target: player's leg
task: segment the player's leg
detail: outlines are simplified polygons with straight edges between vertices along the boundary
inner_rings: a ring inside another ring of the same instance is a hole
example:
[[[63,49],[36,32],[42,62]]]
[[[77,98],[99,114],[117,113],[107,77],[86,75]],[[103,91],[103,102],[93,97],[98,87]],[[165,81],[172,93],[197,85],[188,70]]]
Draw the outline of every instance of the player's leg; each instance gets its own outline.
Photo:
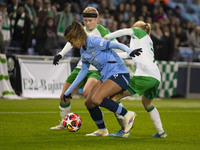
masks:
[[[130,132],[124,133],[126,132],[123,132],[125,125],[124,117],[118,114],[115,114],[116,117],[119,124],[121,128],[118,132],[111,134],[109,134],[109,136],[118,137],[128,137],[130,136]],[[131,95],[127,89],[126,91],[122,91],[118,93],[111,97],[110,98],[115,101],[120,105],[123,106],[123,105],[120,100],[121,99],[128,96],[132,96]]]
[[[65,102],[63,98],[65,91],[66,93],[66,90],[70,87],[71,83],[65,82],[63,86],[63,87],[60,97],[60,107],[59,105],[61,119],[63,120],[68,113],[70,112],[71,106],[70,100],[66,101]],[[79,89],[79,87],[76,87],[73,91],[71,95],[73,96]]]
[[[98,88],[100,85],[101,87],[102,82],[101,81],[97,81],[97,82],[93,87],[87,97],[85,101],[85,104],[89,112],[91,117],[94,121],[98,128],[98,130],[92,133],[88,134],[85,135],[88,136],[106,136],[108,135],[108,131],[105,125],[105,124],[104,120],[103,115],[99,107],[100,106],[97,106],[93,104],[92,105],[91,98],[93,94]]]
[[[67,79],[63,86],[62,91],[60,95],[60,102],[59,107],[61,119],[61,123],[58,125],[54,127],[49,128],[52,129],[64,129],[62,123],[62,121],[69,112],[71,108],[71,106],[70,101],[65,102],[63,99],[64,94],[65,92],[70,86],[76,78],[80,70],[81,69],[75,68]],[[79,84],[78,88],[77,86],[72,93],[72,97],[76,92],[77,94],[77,92],[79,88],[80,87],[83,85],[83,81]]]
[[[60,124],[54,127],[49,128],[52,129],[64,129],[64,126],[62,125],[62,121],[65,117],[70,111],[71,107],[71,105],[70,101],[66,101],[66,103],[63,99],[64,94],[66,90],[70,87],[71,83],[65,82],[63,86],[63,87],[60,97],[60,103],[59,108],[60,112],[61,120]],[[79,87],[77,87],[73,90],[72,95],[73,96],[78,91]]]
[[[100,75],[98,71],[92,70],[93,71],[89,71],[89,74],[88,79],[84,87],[83,92],[83,93],[86,98],[88,94],[93,87],[96,82],[100,79]],[[120,100],[122,97],[127,96],[128,96],[124,91],[120,92],[119,94],[115,95],[114,101],[116,101],[119,105],[123,106]],[[118,122],[120,125],[122,130],[124,130],[124,125],[125,125],[124,121],[124,117],[120,115],[116,114],[115,115],[116,117]],[[129,93],[128,93],[129,95],[131,94]],[[124,96],[123,94],[124,92]]]
[[[97,83],[100,78],[100,75],[98,71],[96,70],[90,70],[87,75],[86,77],[87,79],[86,83],[84,84],[83,93],[84,97],[86,98],[89,94],[91,90],[92,88],[93,90],[94,85]]]
[[[93,88],[90,93],[87,97],[85,103],[86,106],[89,112],[91,117],[94,121],[98,128],[98,130],[92,133],[88,134],[85,135],[88,136],[107,136],[108,134],[108,130],[106,128],[104,121],[103,116],[99,107],[100,106],[98,106],[93,103],[92,103],[91,99],[94,93],[97,91],[101,90],[102,89],[98,89],[102,86],[103,83],[100,81],[98,81],[96,85]],[[121,89],[122,88],[118,89],[121,90]]]
[[[64,93],[66,92],[66,91],[71,85],[76,78],[80,70],[81,69],[75,68],[67,79],[63,86],[63,87],[60,97],[60,104],[59,106],[61,119],[63,120],[68,113],[70,112],[71,106],[70,100],[66,101],[63,100]],[[85,85],[84,88],[84,94],[89,93],[90,90],[100,77],[98,73],[98,71],[90,71],[89,72],[84,80],[82,81],[81,82],[73,91],[71,95],[72,95],[73,98],[73,95],[77,93],[78,89],[84,85]],[[60,125],[59,125],[55,127],[50,128],[52,129],[63,129],[62,123],[61,121]],[[88,82],[86,82],[86,79],[90,76],[92,75],[90,74],[93,74],[93,78],[90,79],[89,77]],[[95,76],[93,73],[94,72],[97,74]]]
[[[166,138],[167,136],[167,135],[164,131],[162,125],[159,113],[155,106],[152,103],[154,97],[155,99],[157,91],[159,85],[159,81],[154,78],[150,77],[143,77],[143,80],[140,81],[143,82],[144,86],[144,90],[142,96],[142,103],[144,107],[147,111],[148,112],[151,119],[157,131],[157,133],[152,137],[157,137]]]
[[[103,83],[102,84],[94,93],[91,98],[92,103],[98,106],[100,106],[106,108],[111,111],[117,114],[124,116],[125,122],[125,127],[124,132],[129,132],[133,124],[136,115],[134,112],[128,111],[123,107],[116,103],[116,102],[109,98],[107,97],[110,97],[115,94],[127,88],[127,84],[128,84],[126,79],[130,79],[128,78],[130,77],[123,74],[118,74],[118,76],[112,76]]]
[[[65,117],[69,112],[71,108],[70,100],[66,101],[63,100],[64,93],[65,93],[68,88],[69,88],[76,78],[78,74],[80,71],[80,69],[79,68],[75,68],[68,77],[66,81],[63,86],[62,91],[60,95],[60,106],[59,106],[61,118],[63,120]],[[78,91],[79,87],[83,86],[83,81],[78,85],[79,86],[75,88],[72,93],[72,96]]]
[[[88,110],[90,113],[92,118],[94,119],[96,124],[98,128],[98,130],[92,133],[88,134],[85,135],[88,136],[106,136],[108,135],[108,131],[105,125],[104,118],[103,120],[103,115],[100,109],[99,110],[99,106],[96,106],[95,108],[91,110],[89,108]],[[92,93],[94,92],[94,89],[95,89],[103,83],[100,80],[98,84],[95,83],[97,83],[100,78],[100,75],[98,71],[90,71],[87,82],[86,82],[83,90],[83,94],[85,97],[86,98],[88,97],[89,93]],[[93,116],[92,114],[97,114],[98,118]],[[92,88],[93,90],[92,92],[91,92]],[[96,84],[96,87],[94,87],[95,85]],[[95,113],[93,112],[94,110],[95,112]],[[87,99],[86,102],[87,104]]]
[[[119,105],[123,106],[123,105],[120,100],[121,99],[127,96],[131,96],[131,94],[126,90],[127,91],[122,91],[116,94],[112,97],[109,97],[113,100],[116,101]],[[119,124],[121,128],[121,130],[124,130],[124,125],[125,125],[124,121],[124,117],[118,114],[115,114],[116,117]]]
[[[166,132],[163,129],[162,124],[159,113],[155,106],[152,103],[152,99],[146,98],[143,94],[142,96],[142,103],[144,107],[147,111],[148,112],[151,119],[154,125],[157,130],[157,133],[152,137],[157,137],[166,138],[167,136]]]
[[[91,90],[98,81],[97,79],[93,78],[89,78],[84,86],[83,90],[83,94],[85,98],[88,96]]]
[[[116,101],[124,97],[129,96],[136,94],[136,91],[135,93],[133,85],[135,85],[135,80],[133,76],[129,81],[128,87],[127,90],[122,92],[123,93],[118,93],[116,94],[112,97],[111,98],[115,101]],[[121,120],[119,119],[118,121],[121,127],[121,129],[117,132],[109,135],[109,136],[122,137],[129,137],[130,133],[128,132],[129,133],[124,133],[123,131],[124,121],[122,118]],[[119,114],[118,116],[120,116]]]

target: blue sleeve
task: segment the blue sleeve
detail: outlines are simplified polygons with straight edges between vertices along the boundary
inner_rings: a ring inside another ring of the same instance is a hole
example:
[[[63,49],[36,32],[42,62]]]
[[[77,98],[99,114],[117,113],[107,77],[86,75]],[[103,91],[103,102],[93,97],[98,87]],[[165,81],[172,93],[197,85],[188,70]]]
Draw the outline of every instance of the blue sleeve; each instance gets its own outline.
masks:
[[[83,61],[82,66],[82,67],[78,75],[74,81],[64,94],[67,96],[68,95],[72,93],[73,91],[83,79],[84,79],[88,72],[90,64],[88,63],[84,63]]]
[[[131,49],[127,46],[121,43],[111,42],[109,44],[109,48],[118,49],[123,50],[121,51],[127,52],[130,56],[130,53],[134,50]]]

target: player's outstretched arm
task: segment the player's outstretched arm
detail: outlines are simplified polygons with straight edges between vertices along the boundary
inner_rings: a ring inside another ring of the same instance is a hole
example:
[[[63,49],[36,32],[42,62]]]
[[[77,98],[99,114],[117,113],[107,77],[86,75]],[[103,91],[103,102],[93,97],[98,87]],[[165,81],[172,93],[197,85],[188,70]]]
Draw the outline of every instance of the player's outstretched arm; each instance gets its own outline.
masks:
[[[141,54],[142,50],[143,49],[139,49],[133,50],[131,49],[127,46],[121,43],[110,42],[109,47],[110,48],[114,48],[115,49],[116,48],[126,52],[130,55],[129,56],[133,57],[138,56]]]
[[[64,94],[64,98],[63,96],[64,101],[66,101],[66,99],[70,98],[71,100],[71,97],[72,99],[71,94],[73,91],[83,79],[84,79],[88,72],[90,64],[86,63],[82,63],[82,67],[78,75],[74,81]]]
[[[59,52],[55,57],[54,55],[53,63],[54,65],[58,65],[60,59],[62,59],[65,54],[70,51],[72,47],[70,43],[68,41],[64,47],[61,52]]]
[[[129,35],[130,37],[133,33],[133,30],[130,28],[127,28],[123,29],[116,31],[112,33],[110,33],[103,38],[109,40],[114,39],[118,37]],[[124,59],[127,58],[131,57],[130,56],[129,53],[127,56],[127,53],[116,51],[119,56]]]
[[[130,28],[126,28],[124,29],[118,30],[109,34],[104,37],[104,39],[108,39],[108,40],[119,37],[127,35],[131,36],[132,34],[133,36],[133,30]]]

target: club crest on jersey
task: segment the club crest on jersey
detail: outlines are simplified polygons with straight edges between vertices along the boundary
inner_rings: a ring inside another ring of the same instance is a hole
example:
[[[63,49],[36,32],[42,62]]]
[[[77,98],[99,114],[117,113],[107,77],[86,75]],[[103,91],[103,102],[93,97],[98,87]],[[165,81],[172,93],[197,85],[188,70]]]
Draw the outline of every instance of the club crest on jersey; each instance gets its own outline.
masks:
[[[93,57],[95,54],[95,52],[92,52]]]
[[[116,75],[113,75],[115,79],[118,77],[118,74],[114,74]]]

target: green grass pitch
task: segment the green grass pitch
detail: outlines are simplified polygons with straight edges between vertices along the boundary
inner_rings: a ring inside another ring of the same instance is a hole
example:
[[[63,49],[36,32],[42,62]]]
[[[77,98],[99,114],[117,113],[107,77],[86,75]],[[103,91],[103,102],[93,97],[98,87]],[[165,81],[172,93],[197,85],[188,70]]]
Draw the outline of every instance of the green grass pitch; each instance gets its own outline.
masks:
[[[62,149],[69,150],[96,150],[100,149],[105,150],[149,150],[200,150],[200,99],[170,99],[154,100],[154,104],[157,108],[159,110],[163,126],[168,135],[168,139],[153,138],[152,136],[156,131],[148,114],[143,107],[140,100],[131,101],[129,100],[121,100],[126,108],[135,111],[137,114],[133,129],[131,129],[131,134],[129,138],[101,137],[86,137],[85,134],[93,132],[97,129],[88,112],[84,105],[84,99],[74,99],[71,101],[72,107],[71,112],[74,112],[78,114],[82,117],[82,126],[80,130],[73,133],[66,130],[50,130],[50,127],[57,125],[59,122],[60,118],[58,106],[60,101],[56,99],[30,99],[26,100],[0,100],[0,150],[58,150]],[[107,127],[110,133],[118,131],[119,126],[114,116],[114,114],[105,109],[102,109]]]

